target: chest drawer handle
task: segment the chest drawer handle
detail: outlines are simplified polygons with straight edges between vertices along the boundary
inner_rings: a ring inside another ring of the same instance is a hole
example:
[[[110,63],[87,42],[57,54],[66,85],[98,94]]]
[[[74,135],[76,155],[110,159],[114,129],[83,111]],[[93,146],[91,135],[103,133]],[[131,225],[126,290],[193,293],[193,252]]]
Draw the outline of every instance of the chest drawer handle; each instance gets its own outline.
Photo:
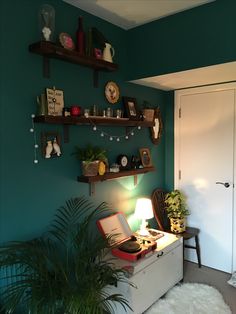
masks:
[[[161,257],[164,253],[163,251],[159,254],[157,254],[157,258]]]

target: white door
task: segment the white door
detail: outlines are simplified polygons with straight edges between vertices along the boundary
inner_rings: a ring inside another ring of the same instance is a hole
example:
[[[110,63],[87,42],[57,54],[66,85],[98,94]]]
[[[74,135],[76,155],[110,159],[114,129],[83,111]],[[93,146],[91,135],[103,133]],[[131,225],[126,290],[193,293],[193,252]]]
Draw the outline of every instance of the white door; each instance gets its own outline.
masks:
[[[200,241],[202,264],[206,266],[221,270],[227,272],[231,272],[233,267],[233,191],[234,165],[234,119],[235,95],[236,83],[225,84],[175,91],[175,187],[185,192],[191,214],[187,219],[189,225],[200,228]],[[196,261],[195,250],[188,250],[187,259]]]

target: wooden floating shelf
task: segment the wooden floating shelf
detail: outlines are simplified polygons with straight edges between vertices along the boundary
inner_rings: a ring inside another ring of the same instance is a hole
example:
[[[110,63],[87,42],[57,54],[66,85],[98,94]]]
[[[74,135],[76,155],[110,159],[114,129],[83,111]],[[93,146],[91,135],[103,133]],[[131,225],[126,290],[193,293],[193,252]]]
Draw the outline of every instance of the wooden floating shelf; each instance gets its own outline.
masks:
[[[29,51],[33,53],[38,54],[44,57],[43,64],[43,73],[45,77],[50,77],[49,62],[49,58],[53,58],[57,59],[87,67],[94,69],[94,86],[97,87],[98,83],[98,71],[103,71],[110,72],[118,70],[118,65],[116,64],[92,57],[84,55],[79,54],[76,50],[69,50],[62,47],[54,43],[45,41],[41,41],[29,45]]]
[[[90,124],[109,126],[116,126],[133,127],[137,126],[146,127],[152,127],[154,126],[154,122],[147,121],[131,120],[127,119],[129,118],[117,118],[95,117],[74,117],[70,116],[66,117],[62,116],[50,116],[46,115],[48,116],[37,116],[34,118],[34,122],[37,123],[57,124],[70,125],[92,125]]]
[[[126,170],[115,173],[109,172],[111,173],[105,173],[104,175],[100,176],[100,175],[88,177],[84,176],[78,176],[77,180],[80,182],[90,184],[90,195],[94,195],[95,191],[95,183],[104,181],[111,180],[123,177],[132,176],[134,176],[134,185],[137,185],[137,175],[142,174],[143,174],[155,171],[155,168],[153,167],[145,167],[140,169]]]

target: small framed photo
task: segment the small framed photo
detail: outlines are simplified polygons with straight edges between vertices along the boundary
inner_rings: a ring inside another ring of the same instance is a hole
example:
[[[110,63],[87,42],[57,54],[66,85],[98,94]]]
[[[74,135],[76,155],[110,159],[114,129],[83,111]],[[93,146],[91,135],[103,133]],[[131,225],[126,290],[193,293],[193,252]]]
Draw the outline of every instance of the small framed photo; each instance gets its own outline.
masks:
[[[127,117],[132,120],[133,118],[134,120],[138,119],[139,115],[139,114],[137,106],[137,102],[135,98],[127,97],[123,97],[123,104],[124,104]]]
[[[61,138],[58,132],[42,132],[41,135],[41,143],[42,153],[43,157],[47,159],[49,158],[60,157],[62,153],[61,150]]]
[[[147,148],[142,148],[138,151],[140,152],[140,156],[143,167],[151,167],[152,165],[151,157],[150,152],[151,151]]]
[[[61,116],[63,115],[64,101],[63,91],[61,90],[57,90],[54,86],[51,90],[51,88],[46,88],[46,92],[48,108],[48,115],[57,116]]]

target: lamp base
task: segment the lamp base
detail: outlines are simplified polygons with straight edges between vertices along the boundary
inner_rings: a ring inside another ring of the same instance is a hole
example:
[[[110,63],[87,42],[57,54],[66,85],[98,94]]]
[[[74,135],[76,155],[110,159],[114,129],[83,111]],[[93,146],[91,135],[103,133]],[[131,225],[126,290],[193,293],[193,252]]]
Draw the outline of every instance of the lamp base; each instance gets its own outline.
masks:
[[[148,230],[149,229],[144,228],[146,229],[142,229],[135,231],[139,234],[137,235],[144,236],[150,236],[150,234]]]

